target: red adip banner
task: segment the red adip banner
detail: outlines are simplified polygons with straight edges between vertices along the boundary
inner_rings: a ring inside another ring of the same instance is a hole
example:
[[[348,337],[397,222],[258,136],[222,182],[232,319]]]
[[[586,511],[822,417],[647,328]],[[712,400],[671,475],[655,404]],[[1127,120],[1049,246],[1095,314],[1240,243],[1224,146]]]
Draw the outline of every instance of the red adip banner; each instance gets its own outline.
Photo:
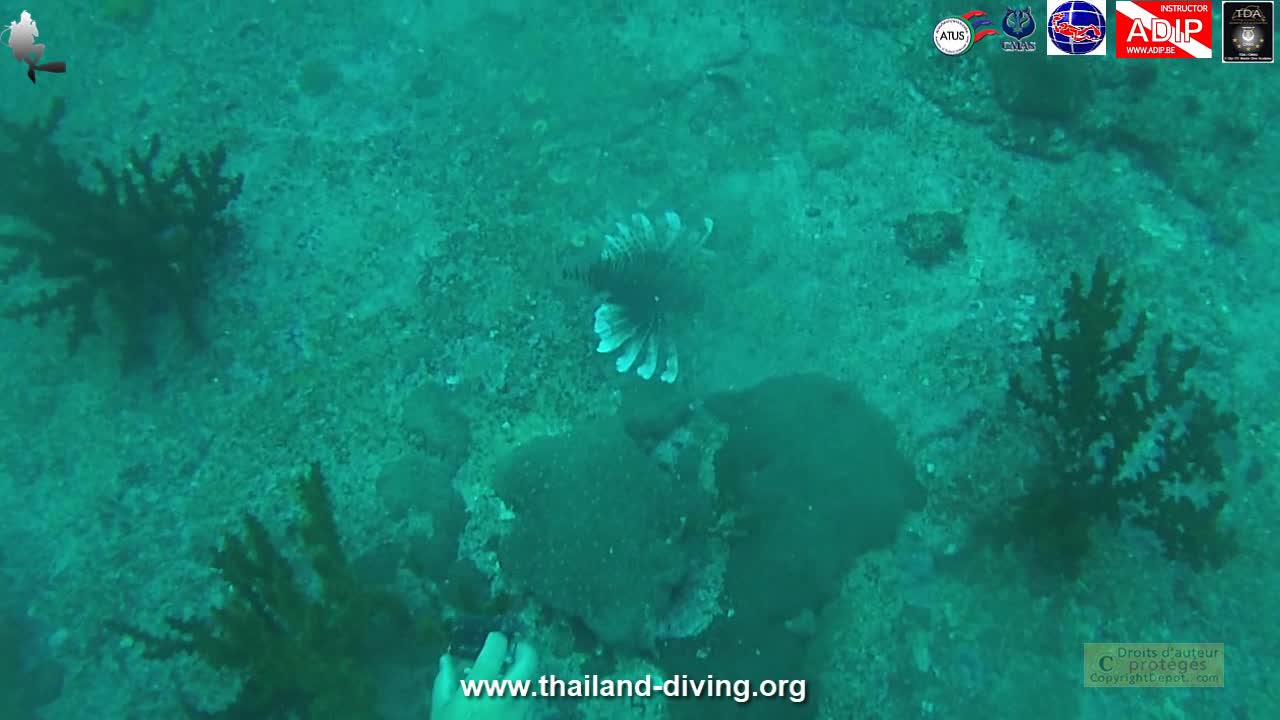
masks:
[[[1207,59],[1212,58],[1213,31],[1212,4],[1208,2],[1149,2],[1120,0],[1116,4],[1116,56],[1120,58],[1188,58]]]

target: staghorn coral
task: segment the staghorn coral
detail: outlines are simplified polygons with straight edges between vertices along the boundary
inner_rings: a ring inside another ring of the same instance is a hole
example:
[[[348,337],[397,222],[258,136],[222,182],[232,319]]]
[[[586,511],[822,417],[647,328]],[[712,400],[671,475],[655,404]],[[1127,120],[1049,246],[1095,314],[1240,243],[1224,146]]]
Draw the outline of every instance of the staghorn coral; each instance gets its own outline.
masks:
[[[1172,335],[1166,333],[1152,344],[1150,364],[1142,360],[1147,320],[1140,314],[1130,326],[1124,322],[1124,282],[1111,276],[1102,259],[1097,260],[1089,289],[1075,272],[1064,294],[1061,321],[1051,320],[1038,332],[1038,382],[1017,374],[1011,378],[1011,399],[1035,415],[1043,462],[1039,472],[1027,482],[1028,491],[983,525],[1002,543],[1029,547],[1051,573],[1076,577],[1091,546],[1091,528],[1104,522],[1140,529],[1156,537],[1165,555],[1198,569],[1223,563],[1235,549],[1234,539],[1219,526],[1219,516],[1227,501],[1227,471],[1219,440],[1234,436],[1237,420],[1232,413],[1219,409],[1211,396],[1189,383],[1188,372],[1197,364],[1199,348],[1176,349]]]
[[[41,292],[4,310],[9,318],[30,318],[42,326],[55,315],[69,315],[68,348],[74,353],[85,337],[103,330],[96,306],[106,305],[121,337],[123,366],[129,368],[150,357],[149,321],[158,307],[168,307],[177,313],[187,337],[198,343],[204,339],[198,321],[198,305],[204,296],[211,267],[238,228],[224,212],[241,191],[243,177],[223,175],[227,152],[222,147],[192,156],[181,154],[168,169],[159,167],[160,141],[154,136],[145,152],[130,151],[125,168],[115,171],[99,160],[92,163],[95,184],[85,183],[81,165],[60,155],[48,137],[65,115],[65,104],[57,102],[48,118],[23,125],[0,121],[0,131],[9,142],[0,147],[0,165],[22,170],[24,177],[5,194],[0,209],[21,221],[17,228],[0,234],[0,244],[13,252],[0,266],[0,278],[8,280],[33,269],[49,283]]]
[[[325,479],[317,465],[297,479],[297,496],[305,512],[298,535],[309,566],[306,573],[297,572],[283,550],[273,542],[261,520],[249,514],[244,515],[244,535],[228,535],[212,563],[228,592],[208,618],[168,618],[168,633],[157,634],[117,622],[112,629],[140,643],[147,658],[166,659],[182,654],[192,654],[211,666],[240,677],[239,694],[228,707],[212,712],[199,709],[194,701],[183,699],[188,717],[221,720],[307,720],[375,720],[379,718],[375,669],[378,661],[374,639],[386,631],[434,645],[444,632],[434,615],[416,627],[399,596],[370,587],[359,580],[342,547]],[[318,582],[319,592],[310,592],[307,578],[312,575]],[[432,647],[430,652],[437,653],[444,647]]]

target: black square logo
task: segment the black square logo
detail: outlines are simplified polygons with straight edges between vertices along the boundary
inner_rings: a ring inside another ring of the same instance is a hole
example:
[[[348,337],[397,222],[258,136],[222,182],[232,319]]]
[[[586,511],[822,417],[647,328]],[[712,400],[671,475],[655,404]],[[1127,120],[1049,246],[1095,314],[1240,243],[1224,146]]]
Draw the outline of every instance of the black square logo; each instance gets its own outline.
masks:
[[[1274,62],[1273,51],[1275,42],[1274,29],[1274,0],[1247,0],[1235,1],[1227,0],[1222,3],[1223,62],[1238,62],[1269,63]]]

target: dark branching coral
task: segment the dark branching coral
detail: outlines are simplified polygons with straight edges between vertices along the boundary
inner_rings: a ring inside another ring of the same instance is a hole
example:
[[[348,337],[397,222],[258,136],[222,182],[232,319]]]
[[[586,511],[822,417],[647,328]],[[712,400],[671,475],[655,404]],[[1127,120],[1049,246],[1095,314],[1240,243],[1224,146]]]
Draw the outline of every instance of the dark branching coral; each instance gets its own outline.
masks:
[[[64,669],[51,655],[45,634],[33,627],[18,597],[9,596],[0,600],[0,716],[12,720],[35,720],[41,716],[40,708],[56,700],[62,692]]]
[[[1033,383],[1018,375],[1011,378],[1011,397],[1022,407],[1038,415],[1043,457],[1042,471],[1028,482],[1029,491],[993,524],[1001,540],[1031,547],[1053,573],[1075,577],[1090,547],[1090,529],[1099,522],[1127,525],[1152,532],[1167,557],[1184,561],[1197,570],[1223,562],[1235,545],[1217,522],[1226,501],[1226,471],[1220,441],[1235,434],[1236,416],[1219,409],[1206,393],[1190,384],[1187,374],[1198,362],[1199,348],[1176,349],[1172,335],[1164,334],[1150,346],[1150,365],[1143,357],[1146,322],[1141,313],[1131,325],[1124,320],[1124,282],[1113,278],[1100,258],[1088,289],[1079,274],[1073,274],[1064,295],[1062,322],[1050,320],[1037,334],[1039,382]]]
[[[676,213],[668,211],[657,230],[645,214],[634,214],[630,225],[618,223],[616,235],[608,235],[601,256],[580,274],[604,299],[595,313],[594,330],[599,339],[597,351],[601,353],[618,353],[614,366],[622,373],[634,371],[646,381],[657,375],[663,382],[674,383],[679,373],[679,358],[674,324],[701,302],[698,261],[703,255],[705,242],[714,227],[711,219],[704,219],[702,233],[689,232]]]
[[[50,287],[39,295],[3,311],[10,318],[30,317],[42,325],[53,315],[69,315],[68,348],[74,353],[85,336],[101,331],[95,305],[101,303],[111,310],[122,337],[125,367],[149,357],[148,319],[158,307],[170,307],[178,314],[188,339],[202,341],[197,311],[213,261],[225,247],[237,228],[224,212],[242,189],[242,176],[223,176],[226,154],[222,147],[190,157],[181,154],[168,169],[156,167],[161,145],[154,136],[145,152],[130,151],[125,168],[117,172],[99,160],[92,163],[96,183],[85,184],[81,165],[60,155],[48,138],[64,115],[65,106],[58,102],[47,119],[24,126],[0,122],[0,130],[9,141],[0,148],[0,162],[24,176],[4,194],[4,210],[22,221],[23,230],[0,234],[0,243],[14,252],[0,268],[0,277],[7,279],[32,268],[49,281]]]
[[[297,483],[298,495],[305,511],[298,535],[319,591],[310,592],[306,574],[297,573],[283,552],[274,544],[262,522],[252,515],[244,515],[244,536],[228,536],[212,563],[228,590],[226,598],[207,619],[169,618],[170,634],[152,634],[131,626],[115,625],[115,629],[140,642],[148,657],[162,659],[185,653],[195,655],[214,668],[237,674],[243,683],[233,704],[213,714],[197,710],[192,703],[185,703],[190,717],[224,720],[331,720],[372,720],[378,717],[371,640],[380,626],[394,627],[401,633],[414,626],[398,596],[372,589],[359,582],[342,548],[324,477],[315,465]]]

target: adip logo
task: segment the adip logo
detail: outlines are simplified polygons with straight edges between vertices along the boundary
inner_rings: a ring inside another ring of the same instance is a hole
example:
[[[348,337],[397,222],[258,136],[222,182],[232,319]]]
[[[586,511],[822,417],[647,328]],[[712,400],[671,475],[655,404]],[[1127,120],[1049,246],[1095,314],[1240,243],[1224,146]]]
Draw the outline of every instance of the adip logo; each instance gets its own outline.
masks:
[[[1026,40],[1036,32],[1036,24],[1030,5],[1021,9],[1007,8],[1001,26],[1004,33],[1009,39],[1002,42],[1002,49],[1006,52],[1032,52],[1037,50],[1035,40]]]
[[[1106,0],[1094,2],[1086,0],[1049,0],[1047,4],[1048,18],[1046,23],[1048,40],[1047,51],[1048,55],[1106,55]]]
[[[27,65],[27,76],[34,85],[36,81],[36,72],[64,73],[67,69],[64,62],[40,63],[46,46],[34,41],[39,35],[36,23],[28,11],[22,10],[19,20],[9,22],[8,26],[0,30],[0,35],[8,31],[7,44],[16,60]]]
[[[935,27],[933,35],[935,47],[945,55],[962,55],[978,42],[989,36],[999,34],[991,27],[993,23],[982,10],[972,10],[961,16],[944,18]]]
[[[1120,58],[1190,58],[1209,59],[1213,57],[1212,5],[1208,2],[1185,2],[1181,3],[1119,0],[1116,5],[1116,56]]]

